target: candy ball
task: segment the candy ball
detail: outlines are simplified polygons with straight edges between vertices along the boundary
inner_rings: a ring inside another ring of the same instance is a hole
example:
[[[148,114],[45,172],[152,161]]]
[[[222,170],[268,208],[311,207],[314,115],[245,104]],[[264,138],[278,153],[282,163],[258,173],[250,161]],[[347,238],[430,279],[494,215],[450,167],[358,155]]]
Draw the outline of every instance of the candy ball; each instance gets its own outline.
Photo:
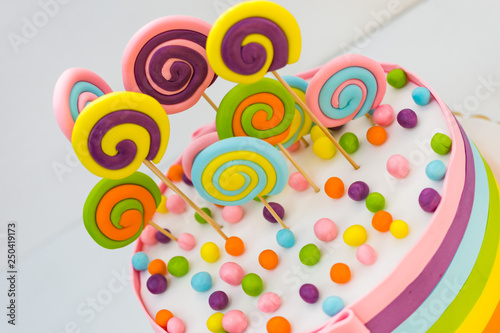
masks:
[[[349,266],[343,263],[337,263],[332,266],[332,267],[330,271],[330,276],[332,281],[338,284],[344,284],[350,281],[351,277],[351,272]]]
[[[283,317],[279,316],[275,317],[274,317],[269,320],[266,326],[267,330],[268,333],[290,333],[291,331],[291,326],[287,319]]]
[[[345,190],[345,187],[343,182],[340,178],[336,177],[330,177],[326,182],[324,188],[325,192],[330,198],[337,199],[341,198],[344,194]]]
[[[187,274],[187,273],[189,269],[189,263],[187,259],[185,257],[181,256],[176,256],[172,258],[171,258],[168,263],[168,272],[172,275],[176,277],[181,277]]]
[[[156,232],[156,237],[157,241],[163,244],[166,244],[170,242],[172,240],[161,232],[159,231]],[[164,230],[170,233],[170,230],[166,228],[164,228]]]
[[[137,271],[143,271],[147,269],[149,264],[149,258],[146,253],[142,252],[138,252],[133,255],[132,260],[132,264],[133,268]]]
[[[427,88],[423,87],[416,87],[412,92],[412,97],[416,104],[420,105],[421,106],[427,105],[430,101],[431,97],[431,93],[430,92]]]
[[[389,72],[387,76],[387,80],[388,84],[397,89],[401,88],[405,86],[407,82],[407,76],[405,72],[403,70],[399,69],[394,69]]]
[[[331,220],[327,218],[323,218],[319,220],[314,224],[314,233],[317,238],[322,241],[327,242],[331,241],[336,238],[337,234],[338,233],[336,224]]]
[[[207,222],[197,211],[194,215],[196,221],[201,224],[206,224]],[[212,217],[212,213],[210,209],[208,207],[204,207],[200,209],[210,217]]]
[[[189,233],[183,233],[178,236],[178,246],[182,249],[186,251],[190,251],[191,250],[195,247],[196,243],[196,241],[193,235]]]
[[[341,137],[339,141],[340,146],[349,154],[351,154],[357,151],[359,147],[359,141],[357,137],[354,133],[350,132],[345,132]]]
[[[372,117],[375,123],[380,126],[386,127],[390,125],[391,125],[394,120],[395,116],[395,114],[394,110],[392,106],[387,104],[382,104],[375,109]]]
[[[261,201],[259,197],[256,197],[252,199],[255,201],[261,203]],[[261,196],[262,198],[267,200],[268,196],[266,195]]]
[[[317,140],[313,143],[313,147],[312,147],[314,154],[323,159],[327,160],[332,158],[336,155],[337,149],[334,144],[330,141],[330,139],[325,136],[315,139]]]
[[[180,181],[182,180],[183,170],[182,165],[172,165],[169,169],[167,173],[167,178],[172,181]]]
[[[324,312],[328,315],[333,317],[335,315],[341,311],[344,307],[344,303],[340,297],[336,296],[329,296],[323,303],[322,308]]]
[[[413,110],[409,109],[403,109],[398,113],[397,118],[397,122],[404,128],[409,129],[413,128],[417,125],[418,119],[418,118],[416,114]]]
[[[185,202],[180,196],[173,194],[174,195],[170,195],[167,199],[166,206],[168,210],[169,211],[175,214],[181,214],[185,211],[187,207]]]
[[[379,126],[373,126],[368,130],[366,135],[368,142],[372,144],[377,146],[381,145],[386,141],[387,137],[387,133],[385,129],[383,127]]]
[[[277,242],[281,247],[286,248],[291,248],[295,243],[295,237],[292,231],[288,229],[282,229],[277,232],[276,236]]]
[[[203,260],[209,263],[213,263],[217,261],[219,259],[220,255],[220,251],[218,247],[215,243],[211,242],[206,242],[208,243],[203,244],[200,250],[200,253]]]
[[[389,231],[391,223],[393,222],[393,218],[391,214],[385,211],[381,210],[377,212],[373,215],[372,221],[372,225],[374,229],[380,232],[385,232]]]
[[[148,290],[153,294],[160,294],[164,292],[167,288],[168,284],[167,280],[164,275],[160,274],[154,274],[149,277],[146,283],[147,287]]]
[[[177,317],[173,317],[168,321],[167,328],[167,332],[172,333],[184,333],[185,331],[185,325],[181,319]]]
[[[261,278],[257,274],[253,273],[248,273],[250,274],[245,275],[241,283],[243,290],[247,295],[252,296],[256,296],[260,295],[263,289],[263,282]]]
[[[313,304],[317,302],[319,298],[319,293],[318,289],[315,285],[311,284],[305,284],[300,287],[299,292],[301,298],[306,302],[310,304]]]
[[[151,261],[148,266],[148,272],[152,275],[157,274],[166,275],[167,273],[167,267],[164,261],[160,259],[156,259],[152,261]]]
[[[303,175],[299,172],[295,172],[290,175],[288,182],[289,186],[293,189],[299,192],[305,191],[309,188],[309,184]]]
[[[311,243],[306,245],[300,250],[299,254],[299,258],[301,262],[305,265],[310,266],[312,266],[318,263],[320,259],[321,255],[319,248],[314,244]]]
[[[208,290],[212,287],[213,282],[212,277],[208,272],[199,272],[194,275],[191,279],[191,285],[194,290],[198,292],[204,292]]]
[[[356,254],[356,256],[359,262],[365,265],[371,265],[376,262],[377,256],[377,255],[375,251],[370,245],[366,244],[363,244],[358,247]]]
[[[429,163],[426,167],[426,174],[429,179],[436,181],[443,179],[445,175],[446,171],[446,167],[444,163],[442,161],[438,160],[434,160]]]
[[[285,211],[283,207],[283,206],[278,203],[274,202],[268,202],[271,207],[277,214],[281,219],[283,219],[285,215]],[[273,223],[277,223],[277,221],[272,215],[270,211],[264,205],[263,210],[263,215],[265,219],[269,222]]]
[[[222,210],[222,218],[227,222],[233,224],[240,222],[243,216],[243,209],[239,206],[225,206]]]
[[[258,258],[259,263],[264,269],[268,270],[272,270],[277,267],[278,263],[278,255],[272,250],[268,249],[261,252]]]
[[[234,236],[227,238],[225,245],[225,249],[228,254],[232,256],[239,256],[243,254],[245,249],[243,241],[238,237]]]
[[[426,188],[420,193],[419,198],[419,203],[422,209],[426,212],[430,212],[430,213],[434,212],[437,208],[441,200],[441,197],[439,193],[435,190],[431,188]]]
[[[300,147],[300,142],[298,141],[296,142],[287,148],[288,151],[291,152],[297,151]]]
[[[401,179],[406,177],[409,174],[410,168],[408,160],[404,157],[398,154],[396,154],[391,156],[388,160],[386,165],[387,169],[387,170],[393,177]]]
[[[401,220],[395,220],[391,223],[390,227],[390,231],[392,235],[396,238],[401,239],[407,236],[409,232],[409,228],[407,223]]]
[[[356,181],[350,185],[348,191],[348,195],[352,200],[359,201],[366,199],[369,193],[369,187],[365,182],[361,181]]]
[[[226,293],[222,291],[214,291],[210,296],[208,302],[209,302],[209,306],[214,310],[218,311],[222,310],[226,308],[229,302],[229,299]]]
[[[193,184],[191,180],[184,174],[183,173],[182,178],[183,182],[187,185],[189,186],[193,186]]]
[[[352,225],[346,229],[343,235],[343,239],[346,244],[354,247],[359,246],[365,243],[367,239],[368,236],[365,228],[361,225]]]
[[[281,305],[281,298],[275,293],[271,292],[267,292],[260,296],[257,306],[260,311],[266,313],[272,313],[278,310]]]
[[[148,224],[141,233],[140,238],[143,243],[147,245],[155,245],[158,241],[156,237],[157,230],[152,226]]]
[[[224,330],[223,325],[222,327],[222,322],[224,315],[223,313],[218,312],[213,314],[208,318],[207,323],[207,327],[209,331],[215,333],[219,333]]]
[[[231,285],[237,286],[237,285],[241,284],[243,278],[245,274],[243,269],[239,264],[232,262],[228,262],[223,264],[220,268],[219,273],[220,278],[225,282]]]
[[[162,213],[167,213],[168,211],[166,207],[166,197],[163,195],[161,195],[161,201],[158,207],[157,208],[157,212]]]
[[[313,142],[315,142],[318,138],[323,137],[325,137],[325,135],[321,129],[320,127],[315,125],[315,126],[312,127],[310,131],[310,137]]]
[[[379,211],[384,209],[385,205],[385,199],[383,195],[377,192],[372,192],[367,196],[366,201],[365,203],[367,208],[370,212],[375,213]]]
[[[164,309],[161,310],[156,313],[155,318],[155,322],[161,327],[165,329],[167,328],[168,321],[172,318],[173,318],[173,313],[172,315],[171,311]]]
[[[231,333],[243,333],[246,329],[248,325],[248,321],[245,315],[242,311],[238,310],[232,310],[227,312],[224,316],[222,320],[222,325],[224,330]]]
[[[432,137],[431,142],[431,147],[433,151],[440,155],[445,155],[450,151],[452,144],[452,143],[451,139],[446,135],[441,133],[437,133]]]

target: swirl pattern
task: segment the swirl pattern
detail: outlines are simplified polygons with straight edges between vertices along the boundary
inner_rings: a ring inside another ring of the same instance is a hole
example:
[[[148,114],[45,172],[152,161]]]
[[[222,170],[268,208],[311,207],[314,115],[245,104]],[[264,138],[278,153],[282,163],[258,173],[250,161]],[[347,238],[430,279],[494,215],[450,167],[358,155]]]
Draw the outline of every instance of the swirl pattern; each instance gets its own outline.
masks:
[[[200,152],[215,142],[219,141],[218,135],[216,132],[212,132],[203,135],[193,140],[188,146],[182,155],[182,165],[184,173],[187,178],[191,180],[191,173],[193,164],[196,157]]]
[[[70,142],[75,121],[86,105],[99,97],[112,92],[112,90],[109,86],[100,76],[89,70],[82,68],[69,68],[61,75],[55,85],[53,97],[53,107],[55,116],[58,124],[61,130]]]
[[[216,74],[230,81],[248,84],[256,82],[262,78],[269,71],[273,71],[283,67],[287,64],[295,63],[300,58],[301,44],[300,30],[294,17],[284,8],[274,3],[267,1],[250,1],[241,3],[230,8],[219,17],[208,35],[207,44],[207,53],[209,61]]]
[[[116,92],[104,96],[89,104],[78,118],[73,131],[72,140],[73,147],[78,158],[87,169],[98,176],[110,179],[121,179],[134,173],[145,159],[158,163],[164,155],[169,140],[169,124],[168,117],[159,103],[151,97],[143,94],[128,92]]]
[[[219,141],[211,145],[199,153],[194,162],[191,175],[193,184],[201,196],[210,202],[221,205],[234,206],[243,204],[258,196],[265,195],[271,195],[279,193],[284,189],[288,178],[288,168],[283,156],[272,146],[258,139],[246,137],[238,137]]]
[[[306,96],[306,101],[311,110],[325,127],[333,127],[342,125],[353,119],[359,118],[378,106],[381,102],[385,94],[386,89],[385,74],[381,65],[377,62],[369,58],[360,55],[351,54],[335,58],[326,64],[312,79],[307,89]]]
[[[247,136],[261,139],[272,145],[275,145],[282,142],[288,137],[295,110],[293,98],[279,82],[272,79],[264,78],[257,82],[249,85],[238,85],[228,92],[221,102],[216,117],[216,127],[220,140],[237,136]]]
[[[163,106],[168,114],[178,113],[191,107],[201,98],[204,91],[215,81],[216,77],[208,62],[205,50],[207,35],[211,28],[210,24],[195,18],[184,16],[171,16],[158,19],[145,26],[136,33],[127,45],[122,62],[122,72],[124,85],[126,90],[145,93],[157,99]]]
[[[136,172],[130,176],[120,180],[115,180],[103,179],[93,188],[85,202],[83,216],[84,224],[88,232],[95,242],[105,248],[112,249],[123,247],[129,244],[138,238],[145,226],[151,219],[161,201],[161,193],[156,183],[148,176],[140,172]]]

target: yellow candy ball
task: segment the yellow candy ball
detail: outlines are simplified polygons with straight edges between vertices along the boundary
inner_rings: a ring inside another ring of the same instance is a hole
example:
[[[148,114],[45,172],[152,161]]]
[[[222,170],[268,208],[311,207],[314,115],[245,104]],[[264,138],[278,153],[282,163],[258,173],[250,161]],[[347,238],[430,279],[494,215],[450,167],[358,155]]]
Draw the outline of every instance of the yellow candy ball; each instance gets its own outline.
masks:
[[[218,247],[215,243],[211,242],[206,242],[208,243],[203,244],[200,250],[200,253],[203,260],[209,263],[213,263],[217,261],[219,259],[220,255],[220,251]]]
[[[401,220],[395,220],[391,223],[390,227],[390,231],[392,235],[396,238],[401,239],[407,236],[409,232],[409,228],[407,223]]]
[[[214,332],[217,333],[225,331],[222,325],[222,320],[225,314],[218,312],[210,316],[207,321],[207,327],[210,332]]]
[[[334,157],[337,151],[337,149],[331,141],[325,136],[319,138],[317,138],[315,142],[313,144],[313,152],[319,157],[326,160]]]
[[[157,209],[157,212],[162,213],[167,213],[168,211],[166,207],[166,200],[167,200],[165,196],[163,194],[161,197],[161,201]]]
[[[366,229],[361,225],[353,225],[346,229],[346,230],[343,235],[344,242],[348,245],[354,247],[359,246],[365,243],[368,237]]]
[[[315,142],[318,138],[323,137],[325,137],[325,135],[321,129],[320,130],[319,126],[316,125],[312,127],[310,131],[310,137],[313,142]]]

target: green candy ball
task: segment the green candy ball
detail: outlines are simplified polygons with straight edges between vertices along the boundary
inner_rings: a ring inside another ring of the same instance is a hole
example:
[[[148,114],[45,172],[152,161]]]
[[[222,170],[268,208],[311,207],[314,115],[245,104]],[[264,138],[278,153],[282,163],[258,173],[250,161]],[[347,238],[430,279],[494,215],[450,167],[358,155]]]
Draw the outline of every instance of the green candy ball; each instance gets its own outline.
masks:
[[[451,140],[447,135],[440,133],[436,133],[431,140],[431,147],[433,151],[440,155],[446,155],[450,150],[452,145],[452,141]]]
[[[262,201],[258,198],[260,197],[256,197],[252,199],[257,202],[261,202]],[[264,198],[266,201],[268,197],[267,195],[263,195],[262,198]]]
[[[177,277],[181,277],[187,274],[187,273],[189,269],[189,263],[187,259],[185,257],[181,256],[176,256],[172,258],[171,258],[168,263],[168,272],[172,275]]]
[[[200,214],[196,212],[194,216],[196,221],[201,224],[206,224],[207,222]],[[200,209],[210,217],[212,217],[212,213],[210,209],[206,207],[204,207]]]
[[[305,265],[310,266],[312,266],[318,263],[320,259],[321,255],[320,251],[316,245],[314,244],[307,244],[300,250],[299,254],[299,258],[301,262]]]
[[[260,295],[263,289],[263,282],[259,275],[252,273],[248,273],[250,274],[245,275],[241,283],[243,290],[246,294],[250,296],[255,296],[253,297]]]
[[[385,205],[385,199],[383,195],[377,192],[372,192],[367,196],[366,201],[365,203],[367,208],[370,212],[375,213],[384,209]]]
[[[349,154],[351,154],[357,151],[359,147],[359,141],[357,137],[354,133],[350,132],[345,132],[341,137],[339,141],[340,146]]]
[[[391,71],[390,71],[387,76],[387,80],[388,84],[397,89],[401,88],[405,86],[407,82],[407,76],[405,72],[403,70],[399,69],[395,69]]]

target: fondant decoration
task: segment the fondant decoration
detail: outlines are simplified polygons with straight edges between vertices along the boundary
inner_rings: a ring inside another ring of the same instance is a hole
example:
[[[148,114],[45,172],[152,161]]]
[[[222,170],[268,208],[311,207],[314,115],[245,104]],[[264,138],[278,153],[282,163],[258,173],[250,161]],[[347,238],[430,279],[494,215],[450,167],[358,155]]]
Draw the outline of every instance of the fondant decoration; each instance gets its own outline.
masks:
[[[366,199],[365,203],[367,208],[370,212],[375,213],[385,208],[385,197],[381,194],[377,192],[371,192],[366,198]]]
[[[431,96],[430,90],[424,87],[417,87],[419,88],[415,88],[412,92],[412,97],[416,104],[423,106],[427,105],[430,102]]]
[[[158,243],[158,241],[156,237],[157,230],[151,225],[146,225],[144,229],[141,233],[140,238],[143,243],[150,246],[154,245]]]
[[[222,210],[222,216],[225,221],[229,223],[234,224],[240,222],[243,217],[243,209],[239,206],[225,206]]]
[[[164,244],[165,244],[169,243],[172,239],[164,234],[164,233],[160,231],[156,231],[156,235],[155,236],[158,242]],[[169,229],[165,228],[163,228],[164,231],[168,233],[171,233]]]
[[[225,249],[228,254],[234,256],[241,256],[244,252],[245,248],[244,243],[239,237],[234,236],[227,238],[225,245]]]
[[[307,284],[304,284],[300,287],[299,292],[300,296],[306,303],[313,304],[317,302],[319,298],[319,292],[318,288],[314,285],[309,283],[305,283]]]
[[[181,319],[177,317],[173,317],[168,321],[167,326],[167,332],[172,333],[184,333],[185,331],[185,325],[182,319]]]
[[[248,326],[248,319],[242,311],[238,310],[229,310],[224,316],[222,320],[222,325],[225,331],[235,333],[243,333]]]
[[[365,182],[361,181],[356,181],[350,185],[348,191],[348,195],[352,200],[359,201],[365,200],[369,193],[369,187]]]
[[[331,198],[335,199],[339,199],[343,196],[345,191],[345,187],[343,182],[340,178],[336,177],[330,177],[325,183],[324,189],[326,194]]]
[[[376,146],[382,145],[386,141],[387,137],[387,133],[385,129],[383,127],[379,126],[372,126],[367,132],[366,137],[368,142]]]
[[[328,160],[332,158],[336,155],[337,149],[333,143],[325,136],[323,136],[318,138],[314,141],[312,149],[313,149],[314,154],[321,158],[325,160]]]
[[[160,259],[155,259],[149,263],[147,270],[152,275],[157,274],[166,275],[167,273],[167,267],[164,261]]]
[[[218,260],[220,256],[220,252],[219,248],[215,243],[211,242],[206,242],[208,243],[203,244],[201,248],[200,249],[200,254],[203,260],[209,263],[213,263],[217,261]]]
[[[392,106],[388,104],[382,104],[380,105],[374,109],[373,114],[373,119],[376,124],[380,126],[386,127],[392,124],[394,120],[395,116],[395,114],[394,110]]]
[[[259,254],[258,260],[261,267],[267,270],[272,270],[276,268],[278,264],[279,258],[278,260],[278,255],[272,250],[268,249],[263,251]]]
[[[282,229],[277,232],[276,237],[277,242],[281,247],[286,248],[291,248],[295,243],[295,237],[292,231],[288,229]]]
[[[374,264],[377,258],[377,255],[374,249],[368,244],[363,244],[358,247],[358,248],[356,252],[356,257],[361,264],[366,265],[370,265]]]
[[[285,215],[285,210],[283,206],[278,203],[274,202],[269,202],[269,205],[279,217],[279,218],[283,219]],[[267,207],[263,207],[263,215],[265,219],[269,222],[273,223],[277,223],[278,222],[274,217],[273,215]]]
[[[320,240],[325,242],[329,242],[335,239],[338,233],[338,230],[336,225],[335,222],[330,219],[326,218],[322,218],[317,221],[314,225],[314,233],[316,237]]]
[[[209,300],[209,305],[213,310],[218,311],[225,309],[228,305],[229,301],[229,299],[226,293],[222,291],[215,291],[210,295]]]
[[[396,238],[400,239],[404,238],[408,235],[409,231],[409,228],[407,223],[401,220],[395,220],[391,223],[390,227],[390,231],[392,235]]]
[[[451,149],[452,145],[452,141],[448,135],[441,133],[437,133],[432,137],[431,142],[431,147],[433,151],[440,155],[446,155]]]
[[[277,316],[272,318],[267,322],[266,328],[268,333],[290,333],[291,331],[291,326],[288,320],[285,318],[281,316]]]
[[[350,281],[351,279],[351,272],[349,266],[343,263],[337,263],[332,266],[332,267],[330,271],[330,277],[332,281],[338,284],[344,284]]]
[[[169,260],[167,268],[168,268],[168,272],[172,275],[176,277],[181,277],[187,274],[189,269],[189,263],[187,259],[185,257],[181,256],[175,256]]]
[[[182,165],[178,164],[173,164],[169,169],[167,173],[167,178],[171,180],[171,181],[175,181],[178,182],[182,180],[183,170]]]
[[[389,231],[391,223],[393,222],[393,218],[391,214],[390,213],[386,211],[380,210],[373,215],[372,221],[372,225],[374,229],[380,232],[385,232]]]
[[[313,266],[315,265],[319,262],[321,257],[321,253],[319,249],[316,245],[311,243],[306,245],[300,250],[299,254],[299,258],[302,264],[306,265],[307,266]]]
[[[200,214],[196,213],[194,215],[196,221],[201,224],[206,224],[207,222]],[[203,207],[201,208],[208,216],[212,217],[212,213],[210,209],[207,207]]]
[[[407,76],[405,72],[401,69],[397,68],[392,70],[387,74],[387,80],[388,84],[395,88],[399,89],[405,86],[407,82]]]
[[[155,318],[155,322],[161,327],[166,330],[167,328],[168,321],[172,318],[173,318],[173,313],[172,315],[171,311],[164,309],[161,310],[156,313]]]
[[[281,305],[281,298],[275,293],[271,292],[267,292],[267,293],[262,294],[259,299],[257,305],[259,310],[264,313],[272,313],[278,310]]]
[[[412,110],[407,108],[400,111],[397,116],[397,122],[404,128],[409,129],[413,128],[417,125],[418,119],[418,117],[416,113]]]
[[[190,181],[192,178],[191,173],[193,164],[196,157],[199,153],[212,144],[219,140],[217,132],[211,132],[200,136],[192,141],[187,147],[182,156],[182,165],[186,176]]]
[[[151,275],[148,279],[146,284],[149,291],[153,294],[160,294],[164,292],[167,288],[168,284],[167,280],[164,275],[160,274],[154,274],[156,275]]]
[[[183,233],[178,236],[177,242],[179,247],[183,250],[187,251],[191,251],[196,245],[196,241],[193,235],[189,233]]]
[[[143,271],[147,269],[149,264],[149,258],[146,253],[142,252],[137,252],[133,255],[132,260],[132,264],[133,268],[137,271]]]
[[[359,147],[359,140],[355,134],[351,132],[345,132],[341,137],[339,141],[339,143],[342,147],[347,153],[351,154],[357,151]]]
[[[299,192],[303,192],[309,188],[309,184],[303,175],[299,172],[295,172],[290,175],[288,182],[288,185],[295,190]]]
[[[246,275],[243,278],[241,283],[243,290],[247,295],[255,297],[260,295],[263,289],[263,282],[261,278],[261,277],[254,273],[250,273]]]
[[[401,179],[407,177],[410,171],[410,167],[409,163],[407,159],[401,155],[397,154],[395,154],[390,157],[387,161],[386,166],[387,170],[393,177]]]
[[[441,199],[441,197],[437,191],[431,188],[424,188],[426,189],[422,190],[418,198],[419,204],[424,211],[429,212],[431,213],[435,211],[440,203]]]
[[[232,262],[228,262],[223,264],[220,268],[219,273],[220,278],[225,282],[231,285],[236,286],[240,284],[245,274],[243,269],[239,264]]]
[[[349,227],[344,231],[343,238],[344,241],[347,245],[355,247],[359,246],[365,243],[368,237],[368,235],[366,229],[361,225],[357,224]]]
[[[224,331],[224,329],[222,325],[222,320],[224,316],[224,314],[220,312],[216,312],[209,317],[207,321],[207,327],[210,332],[217,333]]]
[[[191,281],[191,285],[194,290],[198,292],[205,292],[209,290],[212,286],[213,282],[212,277],[209,272],[202,271],[204,272],[199,272],[192,276]]]
[[[429,179],[436,181],[443,179],[446,173],[446,166],[442,161],[438,160],[435,160],[431,162],[426,166],[426,174]]]
[[[341,311],[344,307],[344,303],[340,297],[336,296],[328,296],[330,297],[326,298],[322,305],[322,308],[324,312],[328,315],[332,317]]]
[[[179,195],[173,194],[167,198],[166,205],[166,207],[168,211],[174,214],[181,214],[185,212],[187,208],[187,206],[185,202]]]

